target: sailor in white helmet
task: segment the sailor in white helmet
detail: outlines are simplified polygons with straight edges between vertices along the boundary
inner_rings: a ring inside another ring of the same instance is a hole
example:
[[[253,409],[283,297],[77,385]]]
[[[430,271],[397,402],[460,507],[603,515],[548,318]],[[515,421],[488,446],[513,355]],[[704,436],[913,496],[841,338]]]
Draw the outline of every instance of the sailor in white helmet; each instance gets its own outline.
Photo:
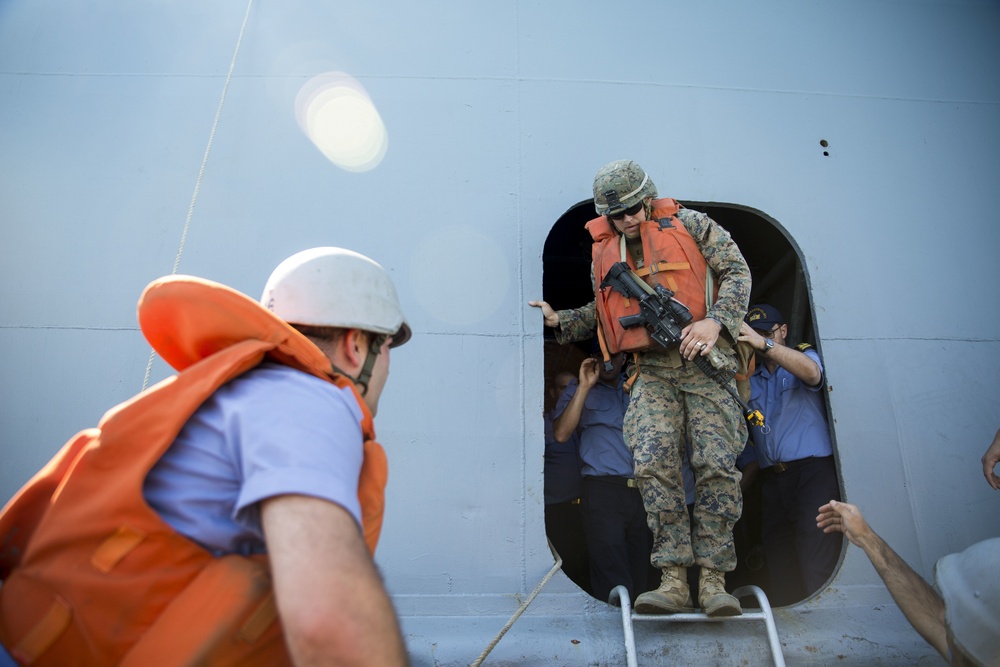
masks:
[[[176,528],[217,553],[268,553],[274,583],[277,606],[290,656],[295,664],[405,664],[406,655],[395,612],[371,558],[370,513],[380,526],[382,509],[365,507],[365,473],[374,468],[375,486],[385,481],[384,457],[371,456],[370,425],[389,375],[390,349],[402,345],[412,336],[388,272],[369,257],[342,248],[320,247],[296,253],[279,264],[267,280],[259,303],[309,339],[329,361],[334,372],[353,383],[340,386],[284,364],[269,360],[221,388],[195,413],[145,483],[146,499]]]
[[[96,427],[81,431],[0,512],[0,644],[22,664],[237,664],[251,667],[322,664],[396,666],[408,662],[398,620],[373,559],[382,523],[388,460],[375,438],[373,418],[389,374],[390,349],[406,343],[411,334],[389,274],[373,260],[344,248],[320,247],[297,253],[280,264],[268,279],[260,303],[220,283],[189,276],[167,276],[148,285],[137,306],[140,328],[153,349],[179,372],[109,411]],[[52,623],[52,612],[65,622]]]

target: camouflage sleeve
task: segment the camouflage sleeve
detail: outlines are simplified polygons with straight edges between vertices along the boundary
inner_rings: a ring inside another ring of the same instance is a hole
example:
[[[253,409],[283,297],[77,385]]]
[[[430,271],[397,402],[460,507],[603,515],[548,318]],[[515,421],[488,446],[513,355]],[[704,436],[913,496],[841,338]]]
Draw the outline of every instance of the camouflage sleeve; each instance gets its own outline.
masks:
[[[556,342],[560,344],[570,343],[588,339],[596,335],[597,321],[595,301],[592,301],[586,305],[579,308],[556,311],[560,322],[555,329]],[[590,282],[594,285],[594,267],[591,263],[590,272]]]
[[[751,276],[749,268],[737,245],[726,230],[704,213],[688,209],[683,209],[677,214],[701,251],[708,265],[712,270],[718,285],[718,297],[715,303],[708,311],[708,316],[717,319],[728,332],[732,342],[738,337],[741,324],[748,308],[751,285]]]
[[[557,343],[564,344],[587,339],[595,335],[597,325],[595,303],[593,301],[582,307],[557,311],[559,319],[559,325],[554,329]]]

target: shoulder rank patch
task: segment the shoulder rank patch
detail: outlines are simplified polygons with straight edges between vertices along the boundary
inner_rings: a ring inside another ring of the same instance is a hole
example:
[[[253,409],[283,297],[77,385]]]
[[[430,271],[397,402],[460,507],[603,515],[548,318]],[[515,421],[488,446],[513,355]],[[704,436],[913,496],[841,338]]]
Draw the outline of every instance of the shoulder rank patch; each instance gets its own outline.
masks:
[[[802,352],[803,352],[809,349],[812,349],[813,346],[807,343],[801,343],[796,346],[796,349]]]

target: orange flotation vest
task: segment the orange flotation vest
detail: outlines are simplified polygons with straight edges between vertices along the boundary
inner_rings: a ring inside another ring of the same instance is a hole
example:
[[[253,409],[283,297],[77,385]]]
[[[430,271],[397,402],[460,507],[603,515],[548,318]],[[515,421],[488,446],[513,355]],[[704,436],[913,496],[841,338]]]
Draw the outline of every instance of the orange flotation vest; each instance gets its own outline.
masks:
[[[248,297],[222,285],[192,277],[176,276],[154,281],[144,292],[138,307],[139,323],[151,346],[180,373],[106,412],[97,427],[79,432],[0,512],[0,641],[21,665],[290,665],[273,598],[267,556],[215,556],[167,525],[143,500],[143,480],[199,406],[221,386],[269,358],[352,390],[352,382],[333,373],[329,360],[313,343]],[[374,440],[373,417],[358,392],[353,392],[363,415],[364,456],[359,485],[365,541],[373,554],[381,528],[387,467],[384,451]]]
[[[661,285],[675,293],[674,297],[690,309],[694,322],[706,317],[706,262],[700,250],[681,221],[676,216],[681,206],[673,199],[654,199],[651,219],[640,224],[640,237],[642,242],[644,266],[640,269],[626,250],[623,236],[618,233],[606,216],[596,218],[587,223],[586,227],[594,240],[592,251],[595,286],[595,304],[597,317],[605,343],[610,353],[644,351],[657,346],[644,327],[622,328],[618,318],[639,313],[639,305],[611,288],[601,288],[600,284],[610,268],[616,262],[625,261],[633,271],[651,285]],[[712,302],[717,297],[713,289]]]

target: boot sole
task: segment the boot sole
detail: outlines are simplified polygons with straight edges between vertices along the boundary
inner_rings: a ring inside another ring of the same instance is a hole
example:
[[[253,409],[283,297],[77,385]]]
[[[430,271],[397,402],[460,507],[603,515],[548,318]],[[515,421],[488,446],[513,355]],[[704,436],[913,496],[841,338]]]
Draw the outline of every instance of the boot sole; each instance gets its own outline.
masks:
[[[742,615],[742,609],[736,606],[736,608],[724,605],[720,607],[712,610],[705,610],[706,615],[713,618],[724,617],[733,617]]]
[[[633,609],[637,613],[647,615],[666,615],[680,613],[691,613],[696,610],[692,607],[669,607],[648,603],[640,603],[635,605]]]
[[[742,615],[742,610],[738,600],[734,597],[727,595],[715,596],[715,604],[703,606],[704,613],[710,617],[729,617]]]
[[[693,604],[689,604],[689,606],[668,604],[660,601],[651,601],[639,596],[635,602],[633,608],[636,613],[654,615],[662,615],[680,613],[690,613],[695,611]]]

